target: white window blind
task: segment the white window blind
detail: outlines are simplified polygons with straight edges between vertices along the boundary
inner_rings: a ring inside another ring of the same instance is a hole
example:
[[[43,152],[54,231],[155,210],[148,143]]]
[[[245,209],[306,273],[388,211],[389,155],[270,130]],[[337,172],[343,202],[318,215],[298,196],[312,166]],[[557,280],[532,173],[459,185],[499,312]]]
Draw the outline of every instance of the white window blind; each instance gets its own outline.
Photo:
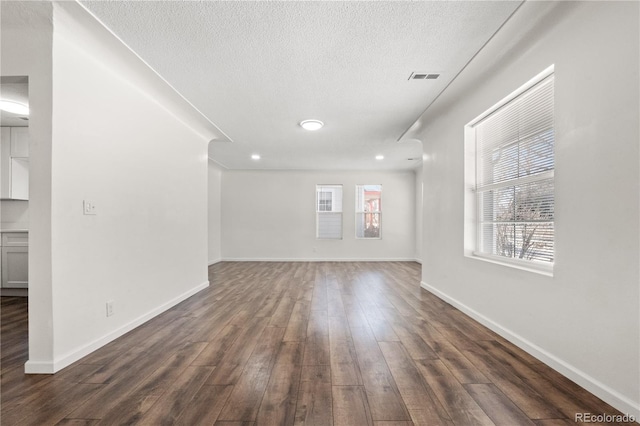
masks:
[[[381,206],[381,197],[382,185],[356,185],[356,238],[381,238],[381,217],[382,213]]]
[[[316,237],[319,239],[342,239],[342,185],[316,185]]]
[[[495,110],[488,112],[486,116],[472,126],[475,134],[475,160],[476,180],[475,189],[477,232],[476,252],[485,255],[551,264],[554,259],[554,78],[552,73]]]

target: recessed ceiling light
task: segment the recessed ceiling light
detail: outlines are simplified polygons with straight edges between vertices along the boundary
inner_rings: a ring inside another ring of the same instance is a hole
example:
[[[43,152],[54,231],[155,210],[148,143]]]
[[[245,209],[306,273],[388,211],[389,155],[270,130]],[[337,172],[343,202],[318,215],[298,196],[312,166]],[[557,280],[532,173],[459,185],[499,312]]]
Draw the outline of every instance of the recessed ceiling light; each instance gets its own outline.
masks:
[[[8,100],[0,100],[0,110],[1,110],[19,115],[29,115],[29,107],[21,103],[16,102]]]
[[[384,156],[382,155],[376,155],[375,158],[377,160],[383,160],[384,158]]]
[[[302,128],[309,131],[314,131],[319,129],[323,127],[324,123],[321,121],[311,119],[313,120],[305,120],[299,123]]]
[[[251,155],[251,158],[254,160],[259,160],[261,158],[260,155],[256,154],[252,154],[254,155]]]

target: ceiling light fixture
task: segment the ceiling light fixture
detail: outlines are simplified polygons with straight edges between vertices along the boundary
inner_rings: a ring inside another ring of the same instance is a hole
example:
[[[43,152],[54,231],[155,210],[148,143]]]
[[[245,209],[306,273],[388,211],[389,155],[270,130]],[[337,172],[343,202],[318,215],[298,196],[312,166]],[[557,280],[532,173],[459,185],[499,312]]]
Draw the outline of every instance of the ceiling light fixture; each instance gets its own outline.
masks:
[[[29,106],[14,101],[6,100],[0,100],[0,110],[1,110],[15,114],[29,116]]]
[[[383,160],[384,158],[384,156],[382,155],[376,155],[375,158],[377,160]]]
[[[259,160],[261,158],[260,155],[256,154],[252,154],[254,155],[251,155],[251,158],[254,160]]]
[[[321,121],[312,119],[310,120],[305,120],[299,123],[302,128],[309,131],[314,131],[319,129],[323,127],[324,125],[325,124]]]

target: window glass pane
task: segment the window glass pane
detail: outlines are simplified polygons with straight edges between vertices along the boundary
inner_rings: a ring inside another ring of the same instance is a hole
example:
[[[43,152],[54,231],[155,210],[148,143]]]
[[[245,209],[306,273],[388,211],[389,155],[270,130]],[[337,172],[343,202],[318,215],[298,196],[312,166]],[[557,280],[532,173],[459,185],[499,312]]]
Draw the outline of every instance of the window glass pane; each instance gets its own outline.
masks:
[[[342,185],[317,185],[316,190],[316,211],[321,212],[319,211],[342,212]]]
[[[357,185],[356,211],[360,212],[377,211],[381,211],[381,197],[382,185]]]
[[[548,77],[475,125],[477,157],[477,184],[480,187],[554,169],[553,88],[553,77]]]
[[[332,211],[333,204],[332,201],[332,193],[329,191],[322,191],[318,192],[318,206],[317,210],[320,211]]]
[[[483,224],[481,227],[481,245],[480,250],[482,253],[510,258],[548,262],[553,262],[554,250],[554,228],[552,222],[534,222],[532,223],[511,223],[513,224],[495,223]]]
[[[487,191],[480,193],[480,212],[482,221],[512,221],[514,216],[514,205],[515,199],[514,187],[505,187]]]
[[[526,260],[532,260],[549,262],[553,262],[554,258],[554,227],[552,222],[543,223],[537,222],[535,223],[520,223],[515,226],[515,250],[514,257]]]
[[[380,238],[381,220],[381,213],[356,213],[356,238]]]
[[[381,232],[381,199],[382,185],[356,185],[356,238],[380,238]]]
[[[537,134],[532,137],[520,141],[519,146],[519,151],[518,176],[521,177],[536,174],[554,169],[554,133],[553,129],[548,129],[541,133]]]
[[[544,180],[532,182],[514,187],[515,195],[515,202],[514,217],[516,221],[552,221],[554,218],[554,183],[552,178]]]
[[[479,192],[479,211],[482,222],[525,221],[552,221],[554,217],[554,179],[543,179],[541,180],[513,186],[507,186],[486,191]]]
[[[364,238],[365,222],[365,218],[363,213],[356,213],[356,238]]]
[[[515,229],[513,224],[503,224],[490,223],[486,224],[482,224],[480,232],[480,245],[479,250],[481,253],[505,257],[512,258],[515,252]]]

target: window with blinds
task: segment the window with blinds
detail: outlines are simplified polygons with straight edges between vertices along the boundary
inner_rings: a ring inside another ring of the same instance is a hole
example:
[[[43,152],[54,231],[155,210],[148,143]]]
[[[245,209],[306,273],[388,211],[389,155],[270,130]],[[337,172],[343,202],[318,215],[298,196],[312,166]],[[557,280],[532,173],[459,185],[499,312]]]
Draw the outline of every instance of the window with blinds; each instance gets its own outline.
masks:
[[[342,185],[316,185],[316,237],[319,239],[342,239]]]
[[[512,261],[523,262],[546,269],[552,266],[554,259],[554,77],[552,67],[467,126],[466,137],[472,139],[471,143],[467,142],[467,159],[472,149],[474,165],[473,200],[475,204],[475,241],[474,254]]]
[[[381,197],[382,185],[356,185],[356,238],[370,238],[377,239],[381,238]]]

